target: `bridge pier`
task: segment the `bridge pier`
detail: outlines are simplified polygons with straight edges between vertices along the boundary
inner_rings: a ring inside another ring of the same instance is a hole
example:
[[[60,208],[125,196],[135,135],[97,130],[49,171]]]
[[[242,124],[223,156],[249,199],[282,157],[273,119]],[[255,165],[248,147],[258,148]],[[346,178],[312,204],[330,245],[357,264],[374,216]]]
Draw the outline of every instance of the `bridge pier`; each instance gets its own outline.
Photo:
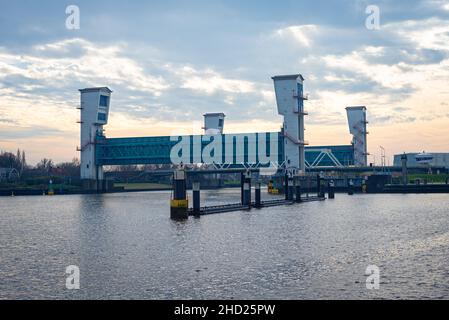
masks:
[[[77,148],[80,153],[80,172],[83,188],[86,190],[100,192],[104,191],[108,188],[105,185],[103,167],[97,163],[97,146],[99,142],[105,139],[103,132],[103,126],[107,124],[109,111],[110,99],[112,91],[106,87],[90,88],[80,89],[80,105],[78,108],[81,112],[81,118],[79,122],[81,127],[80,134],[80,146]]]
[[[188,202],[186,188],[186,174],[184,170],[176,170],[173,175],[173,198],[170,202],[170,215],[171,219],[176,220],[181,220],[188,219]]]

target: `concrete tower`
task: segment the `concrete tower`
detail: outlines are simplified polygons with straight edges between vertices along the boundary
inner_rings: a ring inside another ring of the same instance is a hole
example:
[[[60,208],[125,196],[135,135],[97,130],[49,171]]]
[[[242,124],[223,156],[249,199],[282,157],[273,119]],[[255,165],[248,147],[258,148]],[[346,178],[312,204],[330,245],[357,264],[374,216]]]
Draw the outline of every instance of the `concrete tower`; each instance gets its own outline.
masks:
[[[224,123],[225,114],[223,113],[207,113],[203,115],[204,117],[204,125],[203,129],[205,130],[205,134],[208,135],[222,134],[223,133]]]
[[[285,162],[286,168],[298,169],[301,173],[305,171],[305,155],[304,146],[307,144],[304,140],[304,116],[308,114],[304,110],[304,100],[308,99],[303,93],[303,83],[304,79],[300,73],[293,75],[276,76],[272,77],[274,84],[278,113],[284,117],[283,122],[283,126]]]
[[[367,149],[367,129],[366,110],[366,106],[357,106],[353,107],[348,107],[346,108],[350,133],[354,136],[352,141],[354,148],[354,166],[367,166],[367,158],[368,154]]]
[[[103,137],[103,125],[107,125],[109,110],[111,91],[108,87],[99,87],[97,88],[92,88],[80,89],[81,97],[80,101],[81,117],[81,138],[79,151],[81,152],[81,177],[85,189],[94,190],[101,190],[104,177],[102,167],[96,165],[95,157],[96,151],[96,145],[98,137]]]

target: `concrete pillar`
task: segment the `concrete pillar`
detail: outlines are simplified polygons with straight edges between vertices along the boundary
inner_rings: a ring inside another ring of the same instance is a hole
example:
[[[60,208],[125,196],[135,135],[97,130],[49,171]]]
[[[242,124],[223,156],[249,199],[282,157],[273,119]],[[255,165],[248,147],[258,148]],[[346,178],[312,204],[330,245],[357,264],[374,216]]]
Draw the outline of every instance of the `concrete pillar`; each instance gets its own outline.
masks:
[[[193,213],[195,216],[199,216],[200,214],[200,182],[198,181],[196,181],[192,183],[193,199]]]
[[[289,178],[287,173],[285,173],[284,180],[284,192],[285,200],[288,200],[289,198]]]
[[[259,182],[258,181],[255,185],[255,206],[256,208],[260,208],[261,206],[261,183]]]
[[[186,174],[184,170],[175,170],[173,178],[173,197],[170,203],[170,215],[171,219],[178,220],[188,219],[188,202],[186,188]]]
[[[307,144],[304,140],[304,116],[308,114],[304,109],[304,102],[307,98],[303,91],[303,86],[304,78],[299,74],[293,75],[285,75],[273,77],[278,114],[283,115],[284,154],[284,160],[287,168],[296,168],[302,172],[305,172],[305,144]],[[283,191],[287,194],[287,188]]]
[[[87,88],[79,90],[81,94],[79,108],[81,112],[80,127],[80,145],[78,150],[81,152],[80,157],[80,176],[83,183],[83,188],[92,191],[103,191],[103,182],[104,176],[103,167],[96,162],[96,145],[104,139],[103,130],[103,126],[107,124],[108,120],[109,108],[110,100],[112,91],[106,87],[97,87],[95,88]]]

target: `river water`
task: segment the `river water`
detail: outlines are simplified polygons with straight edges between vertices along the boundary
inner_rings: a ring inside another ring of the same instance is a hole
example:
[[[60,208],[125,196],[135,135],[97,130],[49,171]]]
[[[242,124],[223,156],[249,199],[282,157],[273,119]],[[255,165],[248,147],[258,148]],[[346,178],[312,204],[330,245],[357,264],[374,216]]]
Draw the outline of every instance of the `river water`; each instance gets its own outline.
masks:
[[[316,299],[418,299],[422,298],[449,299],[449,196],[444,194],[426,195],[355,195],[335,194],[337,199],[246,211],[232,212],[192,218],[184,222],[174,222],[169,219],[169,192],[140,192],[116,194],[19,197],[0,197],[0,299]],[[239,189],[227,189],[218,191],[203,191],[202,196],[203,204],[239,202]],[[66,289],[66,268],[70,265],[77,265],[80,271],[80,290]],[[370,264],[379,267],[379,289],[367,289],[365,271]]]

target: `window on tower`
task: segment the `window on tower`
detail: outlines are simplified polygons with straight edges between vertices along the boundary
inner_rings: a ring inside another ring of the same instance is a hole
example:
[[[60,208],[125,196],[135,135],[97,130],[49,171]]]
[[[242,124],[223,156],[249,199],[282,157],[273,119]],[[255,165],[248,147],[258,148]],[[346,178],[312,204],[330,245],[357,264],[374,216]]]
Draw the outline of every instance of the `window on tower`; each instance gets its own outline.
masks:
[[[106,114],[104,113],[98,113],[98,121],[106,121]]]
[[[99,105],[102,107],[108,107],[109,98],[108,96],[100,95],[100,101]]]

